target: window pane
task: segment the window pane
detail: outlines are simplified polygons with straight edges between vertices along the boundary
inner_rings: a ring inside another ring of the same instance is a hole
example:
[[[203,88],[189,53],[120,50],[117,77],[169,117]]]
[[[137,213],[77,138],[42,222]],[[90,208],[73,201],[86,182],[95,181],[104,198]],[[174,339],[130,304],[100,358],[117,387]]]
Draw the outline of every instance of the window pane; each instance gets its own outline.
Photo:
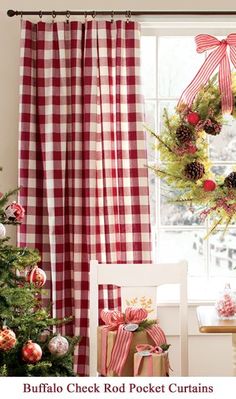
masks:
[[[170,96],[179,98],[183,91],[191,81],[204,61],[204,54],[197,54],[196,51],[194,41],[194,37],[177,36],[171,36],[167,37],[159,37],[158,58],[158,85],[159,95],[162,97],[166,97]]]
[[[155,131],[157,130],[156,127],[156,113],[157,115],[156,108],[156,102],[154,101],[146,101],[145,104],[145,124],[149,127]],[[154,161],[157,157],[157,151],[155,151],[154,146],[156,144],[156,140],[151,134],[147,132],[146,134],[147,142],[147,150],[149,163],[150,161]]]
[[[169,116],[171,116],[175,114],[175,108],[177,104],[177,101],[160,101],[159,107],[160,125],[160,130],[164,129],[163,128],[163,121],[164,109],[166,109]]]
[[[141,39],[141,71],[143,90],[144,96],[147,98],[154,98],[156,95],[156,36],[143,36]]]
[[[226,165],[222,164],[222,165],[213,166],[212,169],[212,171],[215,175],[222,176],[226,177],[229,173],[231,173],[233,169],[233,165]]]
[[[232,117],[228,117],[226,120],[221,132],[218,136],[213,136],[215,137],[210,136],[209,142],[209,146],[210,158],[214,161],[235,161],[236,157],[236,120]]]
[[[169,188],[167,184],[166,185],[162,180],[161,185],[161,204],[160,221],[161,225],[177,225],[181,226],[200,225],[204,223],[200,220],[199,213],[195,210],[193,210],[190,206],[186,206],[167,203],[172,195],[174,196],[174,191]],[[176,194],[177,196],[177,191]]]
[[[156,225],[156,178],[154,174],[150,171],[149,172],[149,192],[150,210],[150,215],[151,225],[154,226]]]
[[[221,275],[224,276],[231,275],[235,276],[236,264],[236,248],[235,244],[236,240],[236,230],[228,230],[223,238],[221,231],[214,235],[209,238],[210,260],[210,274],[213,276],[217,276]]]
[[[178,230],[180,231],[172,231],[160,232],[158,237],[157,237],[159,249],[158,260],[161,262],[175,262],[182,259],[186,259],[189,263],[189,267],[188,271],[190,276],[198,276],[203,274],[205,270],[204,259],[204,248],[206,244],[203,239],[204,231],[196,231],[192,230],[184,231]]]

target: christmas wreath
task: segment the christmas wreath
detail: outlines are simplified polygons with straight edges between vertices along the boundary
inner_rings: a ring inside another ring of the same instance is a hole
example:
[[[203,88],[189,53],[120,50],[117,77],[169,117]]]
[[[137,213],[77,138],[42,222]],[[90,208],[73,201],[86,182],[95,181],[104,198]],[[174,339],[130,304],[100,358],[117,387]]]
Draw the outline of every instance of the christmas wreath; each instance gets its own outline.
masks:
[[[171,116],[164,110],[164,126],[160,135],[148,128],[149,132],[158,140],[157,149],[160,153],[161,165],[149,167],[167,183],[171,190],[170,202],[198,207],[201,220],[211,218],[212,224],[207,236],[216,231],[218,226],[223,225],[223,235],[227,230],[227,226],[236,222],[236,171],[232,171],[228,176],[216,175],[213,170],[214,165],[210,161],[208,154],[208,135],[215,136],[221,134],[223,124],[227,123],[224,118],[224,113],[229,113],[236,118],[234,107],[236,103],[236,74],[231,74],[229,61],[226,48],[230,46],[230,57],[232,62],[236,67],[236,34],[230,34],[227,39],[221,41],[209,35],[199,35],[195,38],[197,45],[197,51],[201,52],[216,47],[210,54],[193,80],[183,93],[176,108],[175,114]],[[212,79],[212,73],[218,64],[219,70]]]

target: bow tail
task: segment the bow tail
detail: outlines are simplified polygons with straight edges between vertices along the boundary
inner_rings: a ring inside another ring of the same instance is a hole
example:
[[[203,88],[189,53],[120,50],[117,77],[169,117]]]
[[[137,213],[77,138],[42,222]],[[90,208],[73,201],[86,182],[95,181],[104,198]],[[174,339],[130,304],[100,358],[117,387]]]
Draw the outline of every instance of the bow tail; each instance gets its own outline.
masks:
[[[129,352],[133,336],[132,332],[131,332],[124,330],[124,325],[120,325],[118,329],[116,339],[113,348],[111,356],[110,364],[109,365],[108,370],[113,371],[119,375],[119,376],[122,374],[123,368],[127,359]]]
[[[210,77],[216,68],[221,62],[222,58],[224,58],[226,53],[226,44],[222,43],[217,49],[210,53],[203,64],[194,78],[184,91],[181,96],[177,106],[179,106],[183,103],[190,107],[196,95],[199,91],[199,89],[207,83]]]
[[[231,80],[231,76],[230,63],[227,55],[226,53],[224,57],[221,61],[219,69],[219,87],[221,95],[222,112],[223,114],[227,113],[231,114],[233,109],[233,97],[231,85],[232,84]]]

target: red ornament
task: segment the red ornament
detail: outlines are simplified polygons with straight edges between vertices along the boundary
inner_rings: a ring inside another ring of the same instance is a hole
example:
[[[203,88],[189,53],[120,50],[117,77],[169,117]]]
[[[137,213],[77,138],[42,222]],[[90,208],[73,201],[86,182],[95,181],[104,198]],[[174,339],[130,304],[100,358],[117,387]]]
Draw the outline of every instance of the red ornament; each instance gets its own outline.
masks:
[[[0,332],[0,350],[6,351],[10,350],[15,346],[16,342],[16,336],[14,332],[6,327],[3,327],[2,331],[1,329]]]
[[[197,125],[197,124],[200,120],[200,115],[196,112],[190,112],[187,116],[187,120],[189,124],[193,125]]]
[[[14,201],[13,203],[8,206],[5,210],[5,214],[8,219],[8,220],[12,221],[16,221],[20,222],[23,220],[25,213],[25,211],[23,207],[19,204]]]
[[[41,359],[42,355],[42,350],[40,346],[36,343],[35,343],[30,340],[23,346],[22,351],[22,358],[25,362],[30,363],[36,363]]]
[[[46,275],[44,271],[37,266],[34,266],[34,267],[30,269],[26,276],[26,281],[30,283],[33,283],[36,288],[41,288],[46,282]]]
[[[205,180],[203,184],[204,191],[209,192],[214,191],[216,188],[216,183],[212,180]]]

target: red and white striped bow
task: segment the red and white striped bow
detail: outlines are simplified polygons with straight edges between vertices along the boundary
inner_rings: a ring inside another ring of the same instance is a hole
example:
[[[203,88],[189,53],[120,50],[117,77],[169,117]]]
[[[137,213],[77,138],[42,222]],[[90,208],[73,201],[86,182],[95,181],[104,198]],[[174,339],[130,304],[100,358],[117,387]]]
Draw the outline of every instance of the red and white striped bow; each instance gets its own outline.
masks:
[[[196,51],[200,53],[216,47],[216,49],[210,53],[194,78],[181,95],[178,105],[182,103],[191,106],[194,99],[200,88],[205,85],[219,64],[219,88],[221,96],[222,113],[231,113],[234,105],[231,84],[231,76],[230,63],[226,48],[229,46],[230,52],[230,59],[233,65],[236,67],[236,33],[228,34],[227,39],[219,40],[213,36],[205,34],[200,34],[195,37],[195,41],[197,46]]]

